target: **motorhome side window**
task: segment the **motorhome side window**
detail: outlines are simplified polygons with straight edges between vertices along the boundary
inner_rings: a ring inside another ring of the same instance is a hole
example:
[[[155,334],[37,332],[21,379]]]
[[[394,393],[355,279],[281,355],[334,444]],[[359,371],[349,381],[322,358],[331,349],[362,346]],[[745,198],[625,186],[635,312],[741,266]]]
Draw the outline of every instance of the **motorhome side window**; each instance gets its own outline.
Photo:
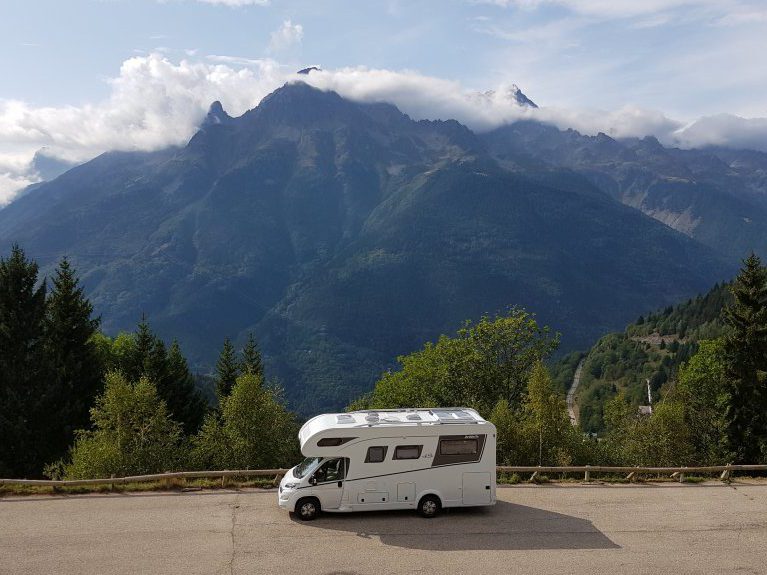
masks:
[[[388,448],[387,446],[372,446],[368,448],[365,460],[366,463],[375,463],[384,462]]]
[[[326,462],[315,471],[314,476],[318,483],[337,481],[343,480],[345,476],[345,467],[343,459],[333,459]]]
[[[478,453],[478,438],[473,438],[471,439],[444,439],[440,440],[439,449],[441,455],[474,455]]]
[[[405,445],[401,446],[396,446],[393,459],[396,460],[419,459],[423,445]]]
[[[323,447],[338,446],[357,438],[351,437],[336,437],[334,438],[324,438],[320,439],[317,443],[318,447]]]

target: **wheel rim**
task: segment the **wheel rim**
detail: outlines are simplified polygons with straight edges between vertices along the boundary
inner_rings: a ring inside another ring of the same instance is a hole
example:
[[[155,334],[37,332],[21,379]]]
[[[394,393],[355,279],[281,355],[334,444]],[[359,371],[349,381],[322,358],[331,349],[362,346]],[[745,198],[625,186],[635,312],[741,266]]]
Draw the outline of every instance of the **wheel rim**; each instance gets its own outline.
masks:
[[[314,503],[310,502],[306,502],[301,505],[300,511],[301,515],[305,517],[311,517],[315,515],[316,511],[316,507]]]
[[[431,500],[426,500],[422,506],[423,513],[427,515],[432,515],[436,513],[437,509],[437,505],[435,501]]]

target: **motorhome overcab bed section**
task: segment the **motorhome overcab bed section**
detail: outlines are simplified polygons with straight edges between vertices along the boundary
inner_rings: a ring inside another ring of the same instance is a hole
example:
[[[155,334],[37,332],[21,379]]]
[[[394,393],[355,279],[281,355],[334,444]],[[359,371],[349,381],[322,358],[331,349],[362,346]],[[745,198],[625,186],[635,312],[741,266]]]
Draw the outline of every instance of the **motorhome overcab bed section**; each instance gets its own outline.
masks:
[[[299,432],[301,452],[308,459],[289,471],[281,481],[278,499],[281,508],[297,513],[301,519],[313,519],[320,511],[343,512],[379,509],[417,509],[423,516],[434,517],[442,508],[487,505],[493,505],[496,500],[496,431],[494,425],[469,408],[434,408],[367,411],[320,415],[307,421]]]

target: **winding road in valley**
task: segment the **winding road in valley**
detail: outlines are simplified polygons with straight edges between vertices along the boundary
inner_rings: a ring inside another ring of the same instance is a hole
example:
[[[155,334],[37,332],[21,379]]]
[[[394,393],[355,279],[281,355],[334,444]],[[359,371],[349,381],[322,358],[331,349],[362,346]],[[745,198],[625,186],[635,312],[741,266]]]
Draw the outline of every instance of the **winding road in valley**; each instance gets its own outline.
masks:
[[[566,397],[567,407],[570,419],[573,426],[577,426],[578,422],[575,401],[575,394],[579,385],[583,365],[585,360],[581,360],[578,365],[574,374],[573,380]]]

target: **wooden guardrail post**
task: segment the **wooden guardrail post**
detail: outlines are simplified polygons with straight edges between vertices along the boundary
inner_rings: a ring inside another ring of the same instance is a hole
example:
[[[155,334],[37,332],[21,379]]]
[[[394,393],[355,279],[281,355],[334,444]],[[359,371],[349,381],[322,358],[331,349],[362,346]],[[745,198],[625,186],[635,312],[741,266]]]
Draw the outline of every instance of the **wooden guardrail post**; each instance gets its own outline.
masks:
[[[584,480],[586,483],[590,482],[590,466],[586,464],[586,468],[584,472]]]
[[[730,470],[731,465],[732,464],[728,463],[725,468],[722,472],[720,476],[720,480],[728,482],[730,481],[731,468]]]

